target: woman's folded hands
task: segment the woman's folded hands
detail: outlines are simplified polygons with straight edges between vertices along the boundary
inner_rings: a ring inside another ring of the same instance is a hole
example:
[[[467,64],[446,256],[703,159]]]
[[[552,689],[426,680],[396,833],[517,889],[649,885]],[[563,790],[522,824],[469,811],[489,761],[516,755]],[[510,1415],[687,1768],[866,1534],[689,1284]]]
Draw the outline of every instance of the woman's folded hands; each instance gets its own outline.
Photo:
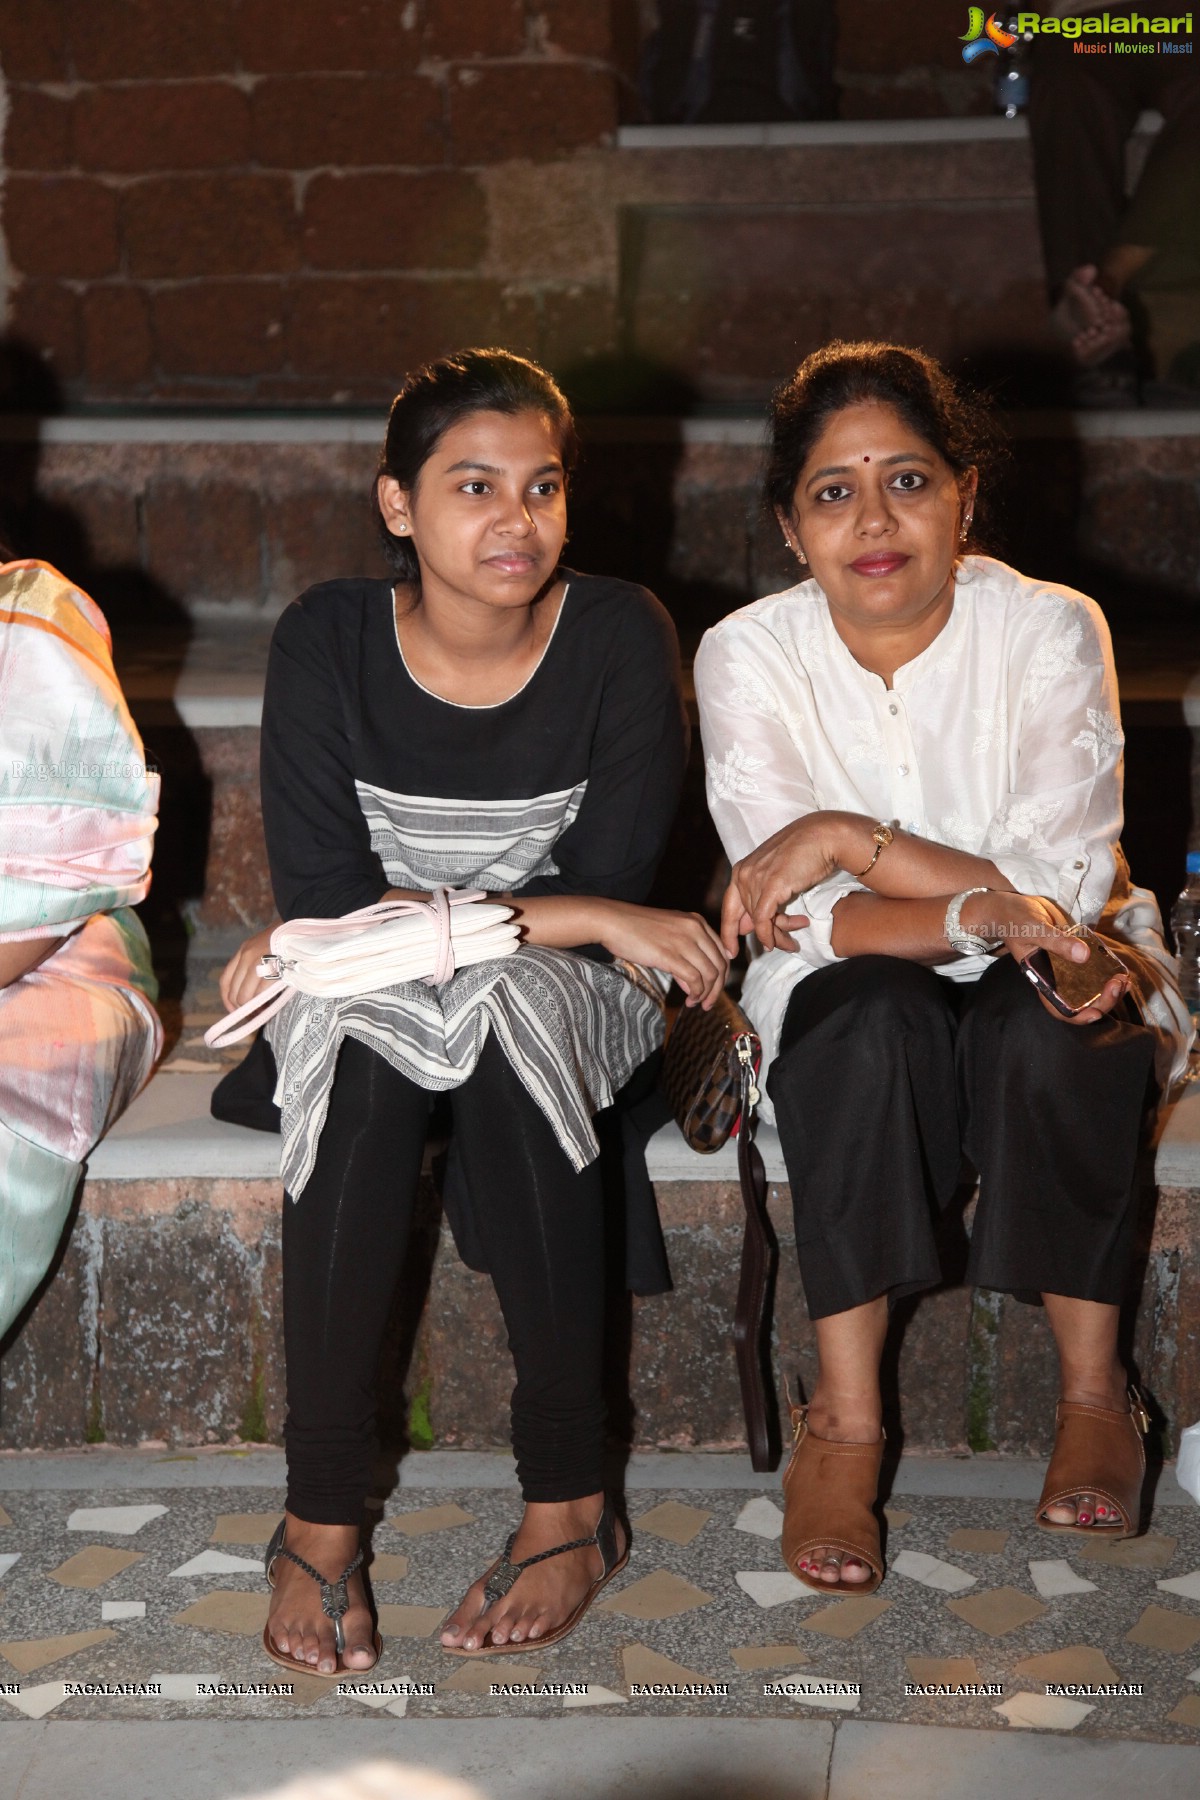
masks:
[[[615,900],[584,896],[540,896],[522,900],[520,896],[497,896],[512,907],[527,942],[568,949],[596,942],[616,957],[670,974],[684,992],[687,1004],[710,1008],[725,985],[730,958],[715,931],[699,914],[637,905]],[[258,960],[270,948],[271,926],[244,941],[224,969],[220,979],[220,997],[228,1012],[252,998],[268,984],[257,973]],[[416,897],[407,890],[390,890],[385,898]]]
[[[834,948],[837,954],[891,954],[932,965],[952,961],[954,953],[944,936],[945,912],[954,893],[977,887],[963,904],[960,923],[964,930],[995,943],[1021,962],[1038,948],[1075,961],[1086,961],[1088,949],[1072,932],[1072,921],[1056,903],[1043,896],[1018,893],[990,860],[900,832],[869,869],[869,890],[850,893],[835,908]],[[752,932],[766,950],[796,951],[795,934],[809,925],[807,915],[793,908],[803,893],[842,872],[856,879],[871,863],[873,820],[848,813],[816,810],[780,829],[734,866],[723,902],[720,935],[727,954],[736,955],[739,938]],[[1128,978],[1115,978],[1106,984],[1096,1005],[1073,1015],[1067,1023],[1093,1023],[1118,1004],[1128,987]],[[1065,1018],[1043,998],[1042,1003],[1057,1020]]]
[[[797,896],[833,875],[839,867],[835,814],[817,811],[785,826],[734,865],[723,901],[720,938],[729,956],[736,955],[739,938],[753,931],[764,949],[796,950],[792,934],[808,925],[807,916],[787,910]]]

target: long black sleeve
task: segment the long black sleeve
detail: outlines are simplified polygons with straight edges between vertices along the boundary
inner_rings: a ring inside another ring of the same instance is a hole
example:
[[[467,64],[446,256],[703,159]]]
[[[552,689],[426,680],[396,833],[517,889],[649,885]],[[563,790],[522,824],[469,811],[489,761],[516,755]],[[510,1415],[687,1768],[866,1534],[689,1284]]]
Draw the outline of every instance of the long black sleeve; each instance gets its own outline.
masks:
[[[390,885],[378,855],[371,848],[369,831],[355,789],[353,754],[347,727],[348,710],[339,686],[339,661],[326,614],[305,595],[285,609],[274,632],[268,661],[261,738],[261,793],[263,821],[273,892],[281,918],[336,917],[378,901]]]
[[[613,620],[612,646],[589,760],[587,790],[578,816],[553,847],[559,874],[535,877],[518,890],[523,896],[578,894],[642,903],[649,893],[677,810],[687,758],[689,734],[683,699],[678,642],[673,622],[665,609],[645,590],[625,590],[629,598]]]

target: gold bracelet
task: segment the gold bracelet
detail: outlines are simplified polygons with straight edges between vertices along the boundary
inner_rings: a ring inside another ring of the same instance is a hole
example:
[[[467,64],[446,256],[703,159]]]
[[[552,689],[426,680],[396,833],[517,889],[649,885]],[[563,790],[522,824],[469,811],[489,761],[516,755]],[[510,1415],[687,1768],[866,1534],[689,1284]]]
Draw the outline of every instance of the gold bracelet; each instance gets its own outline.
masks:
[[[868,864],[854,879],[860,880],[872,870],[876,863],[882,850],[890,845],[894,840],[895,833],[891,827],[882,821],[875,826],[872,836],[876,847]]]

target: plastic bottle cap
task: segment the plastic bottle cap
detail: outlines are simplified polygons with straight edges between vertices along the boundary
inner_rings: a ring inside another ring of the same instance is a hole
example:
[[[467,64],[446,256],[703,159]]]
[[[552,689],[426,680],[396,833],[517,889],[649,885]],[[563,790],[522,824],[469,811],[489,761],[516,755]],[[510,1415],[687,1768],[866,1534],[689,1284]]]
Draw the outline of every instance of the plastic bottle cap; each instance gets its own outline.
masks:
[[[1188,853],[1186,859],[1186,871],[1189,876],[1200,874],[1200,851]]]

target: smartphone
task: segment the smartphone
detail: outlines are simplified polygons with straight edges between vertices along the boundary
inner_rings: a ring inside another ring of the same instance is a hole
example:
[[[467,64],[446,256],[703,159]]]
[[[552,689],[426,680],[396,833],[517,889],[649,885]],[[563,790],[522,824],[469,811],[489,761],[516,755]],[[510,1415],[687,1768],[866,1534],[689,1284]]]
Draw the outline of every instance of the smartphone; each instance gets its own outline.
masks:
[[[1077,938],[1089,947],[1089,958],[1083,962],[1076,962],[1044,949],[1036,950],[1021,963],[1027,977],[1056,1010],[1065,1016],[1071,1017],[1097,1004],[1107,983],[1116,977],[1127,973],[1127,967],[1092,930],[1077,927],[1064,934]]]

